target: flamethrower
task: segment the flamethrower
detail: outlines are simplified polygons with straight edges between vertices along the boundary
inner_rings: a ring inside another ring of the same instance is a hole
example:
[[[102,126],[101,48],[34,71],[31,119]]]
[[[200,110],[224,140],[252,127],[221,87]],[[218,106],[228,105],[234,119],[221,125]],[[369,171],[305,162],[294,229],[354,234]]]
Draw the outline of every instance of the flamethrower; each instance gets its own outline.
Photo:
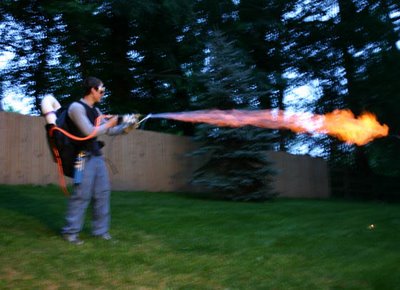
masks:
[[[142,116],[139,114],[127,114],[123,115],[118,115],[118,122],[117,124],[122,126],[125,133],[127,133],[131,131],[133,129],[137,129],[139,126],[139,118]]]
[[[377,138],[385,137],[389,135],[389,127],[384,124],[380,124],[374,114],[365,112],[356,117],[350,110],[338,110],[322,115],[301,112],[297,113],[293,113],[281,110],[215,110],[204,110],[181,112],[149,114],[140,119],[143,116],[139,114],[128,114],[119,116],[119,121],[127,132],[137,128],[147,120],[151,118],[157,118],[170,119],[184,122],[201,123],[205,123],[217,126],[235,127],[252,126],[271,129],[288,129],[297,133],[324,134],[333,136],[349,144],[354,144],[361,146],[366,144]],[[42,102],[42,111],[46,118],[47,124],[55,124],[56,118],[52,115],[47,115],[61,107],[55,98],[51,96],[46,96]],[[400,139],[400,136],[394,135],[393,137]]]

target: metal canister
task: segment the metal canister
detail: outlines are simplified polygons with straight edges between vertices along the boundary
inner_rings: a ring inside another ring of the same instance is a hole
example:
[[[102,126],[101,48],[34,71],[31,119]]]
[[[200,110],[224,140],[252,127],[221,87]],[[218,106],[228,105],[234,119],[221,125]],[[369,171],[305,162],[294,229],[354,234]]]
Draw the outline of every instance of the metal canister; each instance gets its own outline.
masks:
[[[80,152],[79,152],[76,158],[74,165],[74,183],[75,185],[79,185],[82,181],[83,176],[83,172],[85,164],[85,153],[86,152],[82,151]]]

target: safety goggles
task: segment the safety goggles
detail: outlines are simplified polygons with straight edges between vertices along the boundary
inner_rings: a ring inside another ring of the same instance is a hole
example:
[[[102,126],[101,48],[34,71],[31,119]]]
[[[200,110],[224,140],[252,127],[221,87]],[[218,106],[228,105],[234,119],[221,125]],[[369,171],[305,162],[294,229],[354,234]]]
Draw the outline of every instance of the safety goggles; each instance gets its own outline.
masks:
[[[101,86],[97,88],[97,90],[100,94],[104,94],[106,89],[104,86]]]

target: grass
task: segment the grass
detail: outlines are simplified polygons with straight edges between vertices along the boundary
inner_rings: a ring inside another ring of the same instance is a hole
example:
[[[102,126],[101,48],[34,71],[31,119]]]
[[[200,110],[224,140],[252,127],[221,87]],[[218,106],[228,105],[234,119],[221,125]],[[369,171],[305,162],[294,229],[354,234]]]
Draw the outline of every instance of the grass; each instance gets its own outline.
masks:
[[[182,195],[171,193],[115,192],[112,196],[112,234],[115,241],[109,242],[95,239],[90,236],[90,221],[80,236],[86,241],[82,246],[70,245],[61,239],[58,232],[63,223],[66,200],[57,187],[11,186],[0,185],[0,289],[342,289],[400,289],[400,276],[397,269],[400,264],[400,204],[369,203],[329,200],[295,200],[281,199],[266,203],[238,203],[195,199]],[[372,224],[376,225],[373,230],[368,227]]]

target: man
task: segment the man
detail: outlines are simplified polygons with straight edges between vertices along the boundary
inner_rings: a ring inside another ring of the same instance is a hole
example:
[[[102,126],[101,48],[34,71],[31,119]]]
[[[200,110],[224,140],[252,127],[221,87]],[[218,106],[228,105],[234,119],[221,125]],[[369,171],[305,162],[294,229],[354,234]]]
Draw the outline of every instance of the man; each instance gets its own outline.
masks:
[[[69,122],[70,133],[82,137],[90,135],[96,129],[94,137],[86,141],[81,141],[77,143],[83,163],[82,175],[80,181],[76,182],[73,194],[69,197],[66,216],[66,224],[62,230],[63,238],[67,241],[74,244],[81,244],[84,242],[79,239],[79,233],[82,229],[86,210],[91,200],[93,204],[92,231],[93,236],[106,240],[113,239],[109,233],[110,213],[110,184],[108,172],[104,158],[101,151],[102,143],[98,141],[96,137],[103,134],[114,135],[124,133],[128,127],[134,126],[135,122],[130,119],[130,122],[118,125],[118,117],[102,118],[102,123],[95,129],[95,121],[100,116],[104,117],[95,105],[101,101],[105,91],[102,81],[94,77],[88,77],[84,82],[84,96],[80,101],[72,103],[69,107],[67,122]]]

